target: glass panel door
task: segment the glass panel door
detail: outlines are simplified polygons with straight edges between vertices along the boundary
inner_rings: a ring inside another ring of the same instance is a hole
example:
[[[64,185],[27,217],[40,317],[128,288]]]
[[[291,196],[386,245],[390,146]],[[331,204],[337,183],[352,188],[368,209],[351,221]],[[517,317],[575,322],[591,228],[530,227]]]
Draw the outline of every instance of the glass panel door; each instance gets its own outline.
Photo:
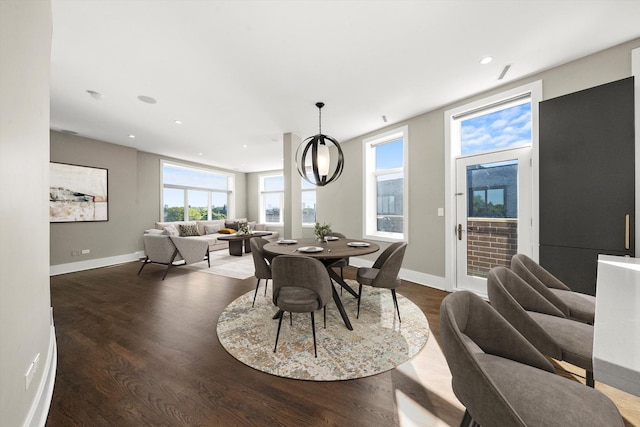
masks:
[[[486,295],[486,278],[490,269],[497,266],[509,266],[511,257],[520,251],[530,254],[531,238],[531,195],[530,148],[525,148],[459,158],[456,161],[456,218],[456,287]]]

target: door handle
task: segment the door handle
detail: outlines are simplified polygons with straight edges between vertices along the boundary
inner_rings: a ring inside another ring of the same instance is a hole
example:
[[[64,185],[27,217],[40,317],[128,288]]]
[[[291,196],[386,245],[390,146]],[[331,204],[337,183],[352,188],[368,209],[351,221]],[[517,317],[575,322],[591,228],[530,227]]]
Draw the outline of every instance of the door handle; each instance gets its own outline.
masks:
[[[625,218],[625,249],[628,250],[630,249],[630,215],[626,213]]]
[[[462,240],[462,233],[464,230],[462,228],[462,224],[458,224],[457,229],[458,240]]]

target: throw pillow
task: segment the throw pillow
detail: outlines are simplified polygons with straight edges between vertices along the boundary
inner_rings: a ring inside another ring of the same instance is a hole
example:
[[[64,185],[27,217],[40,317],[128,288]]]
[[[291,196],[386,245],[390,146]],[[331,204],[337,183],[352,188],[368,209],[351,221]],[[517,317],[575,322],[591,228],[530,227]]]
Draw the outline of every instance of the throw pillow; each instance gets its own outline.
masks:
[[[145,230],[145,234],[151,234],[162,235],[164,232],[164,230],[156,229],[147,229],[149,230]]]
[[[199,233],[198,228],[196,224],[180,224],[179,227],[180,233],[179,233],[181,237],[198,236],[199,236]]]
[[[232,223],[231,221],[229,222],[225,221],[225,228],[231,229],[237,231],[239,230],[239,223],[234,221]]]
[[[218,231],[218,233],[223,234],[234,234],[238,231],[233,229],[227,228],[223,228]]]
[[[168,235],[177,237],[179,234],[178,229],[173,225],[169,225],[165,227],[164,230]]]
[[[222,229],[222,225],[218,224],[214,224],[216,225],[205,225],[204,228],[205,234],[213,234],[217,233]]]

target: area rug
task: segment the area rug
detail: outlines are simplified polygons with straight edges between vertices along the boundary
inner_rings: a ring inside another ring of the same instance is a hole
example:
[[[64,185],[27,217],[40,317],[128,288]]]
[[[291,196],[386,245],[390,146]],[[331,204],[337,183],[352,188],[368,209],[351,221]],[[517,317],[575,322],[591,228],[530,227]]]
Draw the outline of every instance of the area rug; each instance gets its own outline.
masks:
[[[209,268],[206,261],[181,267],[196,271],[211,274],[218,275],[240,279],[245,279],[254,276],[255,269],[253,259],[251,253],[240,256],[230,256],[227,249],[210,252],[210,259],[211,267]]]
[[[277,310],[271,300],[271,286],[265,297],[262,283],[254,307],[252,303],[254,291],[246,293],[228,305],[218,319],[217,332],[219,341],[230,354],[241,362],[257,370],[281,377],[304,380],[323,381],[345,380],[370,376],[390,370],[414,357],[425,345],[429,336],[429,328],[427,320],[420,308],[401,295],[397,295],[402,322],[398,322],[394,309],[391,293],[388,289],[364,288],[359,319],[356,319],[357,299],[344,291],[341,299],[353,326],[353,332],[346,328],[335,304],[331,302],[327,306],[327,329],[323,328],[322,310],[315,314],[318,358],[314,357],[310,315],[306,313],[294,313],[291,327],[288,312],[283,320],[277,351],[273,352],[278,322],[272,318]],[[357,282],[347,280],[352,287],[357,287]]]

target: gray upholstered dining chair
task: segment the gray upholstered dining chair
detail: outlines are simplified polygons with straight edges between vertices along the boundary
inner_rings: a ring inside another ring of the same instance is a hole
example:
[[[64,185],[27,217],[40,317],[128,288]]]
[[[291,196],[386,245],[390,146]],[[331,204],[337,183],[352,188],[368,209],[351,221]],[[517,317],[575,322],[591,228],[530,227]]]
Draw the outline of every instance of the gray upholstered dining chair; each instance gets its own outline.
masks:
[[[146,257],[137,274],[139,275],[147,264],[152,263],[161,264],[167,266],[161,279],[164,280],[170,268],[180,265],[190,264],[207,260],[210,268],[209,250],[209,246],[207,241],[196,239],[192,239],[184,237],[170,236],[162,234],[144,234],[143,241]],[[184,261],[181,264],[175,264],[180,261]]]
[[[495,267],[490,270],[487,280],[487,288],[490,301],[493,307],[544,355],[559,360],[563,360],[586,370],[586,382],[590,387],[594,387],[593,372],[593,340],[594,326],[569,319],[557,308],[515,273],[506,267]]]
[[[265,280],[265,296],[266,296],[269,279],[272,278],[270,262],[273,257],[267,257],[263,249],[265,244],[269,243],[266,239],[259,237],[252,237],[249,241],[254,264],[255,271],[254,274],[257,279],[256,287],[253,300],[252,307],[254,306],[261,280]]]
[[[488,426],[623,426],[624,422],[617,408],[609,398],[600,392],[554,373],[553,365],[524,337],[492,307],[475,294],[467,291],[461,291],[446,296],[440,306],[439,331],[442,349],[452,374],[453,392],[466,408],[461,426],[477,425]]]
[[[395,309],[398,315],[398,320],[401,322],[400,314],[396,294],[396,288],[400,286],[401,281],[398,275],[401,267],[407,244],[404,242],[396,242],[387,247],[376,260],[371,268],[365,267],[360,267],[357,272],[356,279],[359,284],[358,300],[357,307],[357,318],[359,318],[360,305],[362,295],[363,285],[368,285],[373,287],[390,289],[392,294]]]
[[[572,291],[568,286],[536,262],[524,254],[517,254],[512,257],[511,264],[511,269],[523,279],[532,287],[564,313],[568,318],[589,324],[594,324],[595,314],[595,297],[593,296]]]
[[[326,305],[332,298],[332,282],[326,267],[318,260],[309,257],[288,255],[282,255],[274,258],[271,266],[273,285],[273,303],[280,309],[278,327],[274,349],[276,353],[284,312],[301,313],[309,312],[311,316],[315,358],[317,353],[314,312],[323,308],[324,316],[324,325],[326,329]]]

